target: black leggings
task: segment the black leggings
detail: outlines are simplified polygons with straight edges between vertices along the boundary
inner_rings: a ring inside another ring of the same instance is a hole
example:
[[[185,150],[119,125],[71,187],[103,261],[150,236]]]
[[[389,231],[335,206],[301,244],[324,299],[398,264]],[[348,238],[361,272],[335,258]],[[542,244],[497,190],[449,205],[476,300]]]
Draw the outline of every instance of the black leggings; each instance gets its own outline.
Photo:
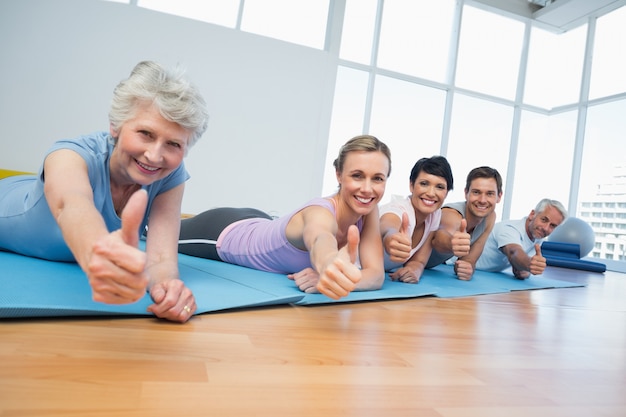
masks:
[[[252,218],[263,218],[272,219],[272,217],[260,210],[252,208],[242,208],[222,207],[205,211],[193,217],[187,218],[182,220],[178,247],[178,252],[188,255],[222,261],[217,254],[216,246],[216,242],[221,232],[229,225],[240,220]]]

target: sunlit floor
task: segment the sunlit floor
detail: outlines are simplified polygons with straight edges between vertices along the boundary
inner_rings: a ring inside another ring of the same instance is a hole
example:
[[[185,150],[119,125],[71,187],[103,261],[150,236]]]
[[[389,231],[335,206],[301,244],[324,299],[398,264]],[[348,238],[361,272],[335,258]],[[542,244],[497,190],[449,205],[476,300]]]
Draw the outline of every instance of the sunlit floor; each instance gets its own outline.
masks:
[[[548,267],[546,277],[585,283],[586,287],[528,291],[453,299],[426,298],[307,307],[282,306],[199,315],[183,326],[146,318],[12,320],[0,321],[0,416],[108,416],[182,417],[203,416],[339,416],[622,417],[626,416],[626,275],[612,272],[601,274]]]

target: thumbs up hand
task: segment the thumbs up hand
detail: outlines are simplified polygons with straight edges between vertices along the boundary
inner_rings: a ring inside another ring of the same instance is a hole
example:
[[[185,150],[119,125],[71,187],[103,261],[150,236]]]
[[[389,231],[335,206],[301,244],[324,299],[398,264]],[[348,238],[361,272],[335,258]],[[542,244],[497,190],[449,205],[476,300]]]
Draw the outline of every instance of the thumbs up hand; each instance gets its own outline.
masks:
[[[532,256],[530,260],[530,266],[529,270],[532,275],[538,275],[542,274],[545,269],[547,265],[546,260],[542,255],[540,245],[539,243],[535,243],[535,255]]]
[[[453,233],[451,241],[453,254],[457,257],[461,257],[465,256],[469,254],[471,243],[471,238],[470,234],[466,232],[467,224],[467,220],[462,218],[459,230]]]
[[[407,212],[402,214],[401,224],[398,232],[385,236],[383,243],[385,251],[389,254],[391,261],[397,263],[404,263],[409,259],[411,250],[411,237],[409,233],[409,220]]]
[[[355,264],[357,260],[358,256],[358,251],[360,240],[360,236],[358,228],[354,225],[348,229],[348,234],[347,239],[348,241],[346,246],[340,250],[340,253],[348,254],[347,255],[350,263]]]
[[[148,284],[148,279],[145,270],[147,259],[146,254],[138,249],[139,231],[147,205],[147,193],[142,189],[133,194],[127,203],[121,216],[122,224],[121,229],[104,236],[94,243],[91,256],[85,271],[92,289],[92,294],[94,301],[112,304],[122,304],[136,302],[145,295]]]
[[[316,286],[317,290],[331,298],[336,299],[346,296],[355,289],[362,277],[362,272],[356,264],[360,239],[360,233],[356,225],[351,225],[348,230],[347,239],[347,243],[344,247],[340,249],[337,255],[319,274],[319,280]]]

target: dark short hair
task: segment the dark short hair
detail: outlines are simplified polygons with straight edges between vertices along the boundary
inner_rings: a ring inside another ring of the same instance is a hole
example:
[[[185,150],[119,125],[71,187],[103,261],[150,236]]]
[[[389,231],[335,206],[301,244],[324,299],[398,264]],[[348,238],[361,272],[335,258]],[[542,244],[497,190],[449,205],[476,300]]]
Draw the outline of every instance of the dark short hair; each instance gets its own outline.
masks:
[[[501,176],[497,170],[493,168],[486,166],[482,166],[473,169],[470,171],[467,177],[465,189],[465,192],[469,191],[471,186],[471,182],[475,179],[480,178],[491,178],[495,179],[497,186],[497,190],[498,194],[502,194],[502,180]]]
[[[410,174],[410,183],[413,185],[420,172],[423,171],[429,174],[444,178],[447,184],[448,191],[453,190],[453,177],[451,168],[446,158],[438,155],[427,158],[422,158],[417,161],[413,167]]]

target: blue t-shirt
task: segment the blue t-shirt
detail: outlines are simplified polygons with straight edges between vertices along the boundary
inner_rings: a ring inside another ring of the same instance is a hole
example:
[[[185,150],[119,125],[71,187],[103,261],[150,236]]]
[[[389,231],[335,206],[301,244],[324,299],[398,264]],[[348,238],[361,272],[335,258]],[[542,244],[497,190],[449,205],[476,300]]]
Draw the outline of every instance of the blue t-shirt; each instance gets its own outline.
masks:
[[[74,257],[63,239],[61,231],[51,213],[44,194],[43,164],[38,175],[20,175],[0,180],[0,250],[6,250],[29,256],[58,261],[74,261]],[[87,163],[89,179],[93,192],[95,206],[102,215],[109,231],[115,231],[121,227],[121,220],[114,210],[110,186],[109,159],[114,147],[113,138],[106,132],[99,132],[74,139],[59,140],[46,152],[46,157],[52,152],[61,149],[69,149],[78,153]],[[165,178],[143,187],[148,193],[148,207],[139,231],[143,231],[147,224],[152,204],[156,196],[173,188],[186,181],[190,177],[182,164]]]
[[[534,253],[534,247],[535,243],[541,243],[543,239],[534,240],[529,237],[526,231],[526,217],[522,219],[505,220],[495,224],[490,235],[487,240],[482,253],[476,263],[476,269],[481,270],[500,272],[511,266],[507,257],[500,249],[505,246],[511,244],[517,244],[521,246],[526,253],[531,257]]]

